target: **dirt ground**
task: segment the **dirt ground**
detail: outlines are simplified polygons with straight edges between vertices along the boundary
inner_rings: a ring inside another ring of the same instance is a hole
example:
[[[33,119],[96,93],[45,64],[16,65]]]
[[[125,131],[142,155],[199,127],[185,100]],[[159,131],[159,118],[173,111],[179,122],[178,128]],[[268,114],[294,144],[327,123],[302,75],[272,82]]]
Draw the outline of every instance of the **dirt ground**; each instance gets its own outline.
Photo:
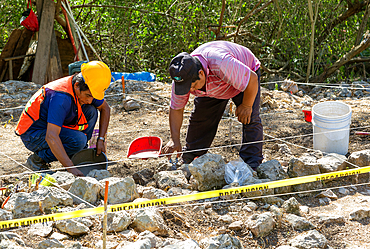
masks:
[[[160,136],[165,144],[169,140],[170,134],[168,124],[168,108],[170,93],[170,86],[162,83],[149,83],[141,82],[138,87],[130,87],[130,82],[126,87],[129,93],[125,98],[133,98],[139,101],[141,108],[131,111],[124,111],[122,103],[123,96],[111,94],[106,98],[112,109],[112,113],[107,138],[107,156],[111,163],[108,169],[113,176],[122,177],[131,176],[136,172],[147,167],[157,172],[159,163],[163,158],[143,160],[128,160],[126,156],[130,142],[140,136]],[[226,232],[240,239],[245,248],[275,248],[280,245],[286,245],[288,240],[302,232],[293,230],[284,223],[267,236],[262,238],[250,237],[247,227],[237,231],[232,231],[228,229],[226,224],[218,220],[218,215],[222,214],[231,213],[234,220],[245,220],[252,214],[242,210],[241,207],[250,200],[244,199],[209,204],[201,203],[183,203],[177,207],[168,207],[162,212],[167,224],[171,228],[170,237],[181,239],[189,237],[199,242],[203,238]],[[264,90],[278,102],[288,102],[287,108],[282,108],[269,109],[261,114],[265,134],[263,152],[266,160],[277,159],[285,168],[291,156],[299,157],[313,147],[312,124],[305,121],[302,111],[302,107],[293,103],[299,103],[295,98],[282,91],[270,91]],[[10,182],[26,170],[23,165],[31,153],[24,147],[19,137],[13,134],[18,116],[14,115],[13,121],[9,115],[2,115],[0,130],[0,173],[3,184]],[[302,197],[297,194],[289,194],[280,198],[287,199],[293,196],[303,205],[310,207],[310,213],[305,216],[314,222],[314,217],[320,214],[342,214],[347,218],[349,212],[360,205],[369,207],[370,195],[370,189],[368,185],[360,185],[350,194],[345,196],[338,194],[337,189],[332,190],[338,195],[339,199],[321,207],[317,198],[313,197],[319,192],[313,192],[311,196]],[[317,230],[327,238],[332,248],[348,248],[348,245],[370,248],[370,218],[359,221],[349,221],[339,224],[332,223],[322,226],[317,224]],[[225,119],[221,120],[217,134],[209,152],[222,155],[228,161],[238,159],[238,148],[241,141],[241,125],[236,120]],[[349,141],[349,153],[366,149],[370,149],[370,136],[363,136],[353,135],[357,127],[365,127],[358,131],[369,131],[369,125],[370,99],[349,99],[343,101],[351,106],[353,111],[351,129]],[[75,239],[81,242],[85,246],[93,248],[97,240],[101,239],[102,233],[97,227],[90,233]],[[273,138],[286,138],[292,155],[284,155],[274,150],[274,145],[284,143]],[[344,179],[326,183],[324,188],[354,185],[353,179]],[[181,139],[185,142],[186,126],[192,106],[191,101],[186,108]],[[108,240],[123,241],[119,234],[109,235]],[[3,104],[2,108],[13,107],[20,104],[10,101]],[[33,245],[42,238],[34,238],[27,242],[28,246]],[[260,207],[256,212],[262,212],[263,199],[256,200]],[[53,162],[53,168],[61,168],[59,162]],[[180,215],[182,219],[176,218],[176,213]],[[154,186],[152,181],[149,185]]]

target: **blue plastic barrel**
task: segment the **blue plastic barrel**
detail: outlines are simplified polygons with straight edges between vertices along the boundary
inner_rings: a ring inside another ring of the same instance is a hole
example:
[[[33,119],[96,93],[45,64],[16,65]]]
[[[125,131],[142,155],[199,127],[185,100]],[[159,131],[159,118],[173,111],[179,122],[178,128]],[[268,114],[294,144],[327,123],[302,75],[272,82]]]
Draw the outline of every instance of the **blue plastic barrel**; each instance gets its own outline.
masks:
[[[114,81],[119,80],[120,80],[123,75],[125,80],[129,80],[144,81],[151,82],[155,81],[156,77],[155,74],[149,72],[141,71],[143,72],[130,73],[112,72],[112,76],[114,79]],[[113,82],[113,79],[112,80]]]

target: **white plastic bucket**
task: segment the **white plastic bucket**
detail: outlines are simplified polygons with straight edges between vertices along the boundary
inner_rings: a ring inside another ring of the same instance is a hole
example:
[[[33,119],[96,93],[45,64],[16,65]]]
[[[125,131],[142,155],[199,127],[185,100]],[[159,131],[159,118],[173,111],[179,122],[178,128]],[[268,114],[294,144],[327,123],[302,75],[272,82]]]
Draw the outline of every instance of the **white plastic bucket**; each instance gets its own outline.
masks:
[[[352,111],[350,106],[342,102],[336,101],[327,101],[314,105],[312,109],[313,138],[313,149],[328,153],[335,153],[344,155],[348,153],[349,137],[349,130],[351,122],[351,117]]]

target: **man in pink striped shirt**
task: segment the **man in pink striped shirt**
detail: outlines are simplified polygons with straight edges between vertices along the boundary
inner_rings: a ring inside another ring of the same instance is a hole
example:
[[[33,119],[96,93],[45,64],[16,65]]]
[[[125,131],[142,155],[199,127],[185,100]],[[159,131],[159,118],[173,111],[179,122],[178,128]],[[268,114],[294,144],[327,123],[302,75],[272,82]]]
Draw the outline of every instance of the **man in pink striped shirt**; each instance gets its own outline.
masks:
[[[173,80],[169,119],[171,135],[171,139],[163,148],[163,153],[183,152],[182,157],[185,164],[193,161],[195,157],[205,154],[210,146],[216,134],[219,123],[230,98],[236,104],[236,115],[243,126],[242,146],[239,152],[240,157],[255,170],[263,160],[262,151],[263,130],[259,113],[260,91],[260,62],[248,48],[231,42],[223,41],[213,41],[202,45],[189,54],[185,52],[181,53],[174,57],[170,64],[169,71]],[[186,147],[182,149],[180,138],[180,131],[183,119],[184,108],[189,99],[190,94],[195,95],[194,108],[190,116],[186,139]]]

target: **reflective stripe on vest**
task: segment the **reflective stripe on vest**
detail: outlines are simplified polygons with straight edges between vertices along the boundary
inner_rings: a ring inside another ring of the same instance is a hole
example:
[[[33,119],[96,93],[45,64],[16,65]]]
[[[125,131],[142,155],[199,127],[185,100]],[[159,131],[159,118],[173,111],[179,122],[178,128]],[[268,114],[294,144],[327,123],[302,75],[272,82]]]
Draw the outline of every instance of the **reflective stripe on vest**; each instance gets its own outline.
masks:
[[[57,92],[66,93],[72,97],[77,107],[77,123],[73,125],[63,125],[63,127],[75,130],[84,131],[88,126],[87,121],[80,104],[77,98],[74,93],[72,83],[72,76],[68,76],[49,83],[45,85],[36,92],[27,103],[25,108],[22,113],[18,122],[15,132],[17,135],[21,135],[25,133],[29,129],[33,123],[39,119],[41,106],[45,98],[45,89],[49,89],[53,90]]]

